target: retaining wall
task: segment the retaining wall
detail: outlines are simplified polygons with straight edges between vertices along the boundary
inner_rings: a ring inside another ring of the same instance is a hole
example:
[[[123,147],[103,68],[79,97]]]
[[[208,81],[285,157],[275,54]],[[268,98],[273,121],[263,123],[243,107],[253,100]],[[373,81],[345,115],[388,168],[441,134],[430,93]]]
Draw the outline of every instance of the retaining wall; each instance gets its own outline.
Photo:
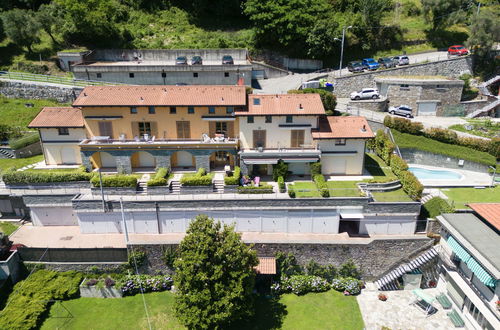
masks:
[[[352,108],[360,108],[365,110],[369,110],[377,112],[384,112],[386,111],[388,107],[388,103],[387,98],[380,98],[382,99],[377,99],[354,101],[349,101],[348,106]]]
[[[53,99],[59,102],[66,103],[72,103],[83,89],[82,87],[62,86],[58,86],[50,83],[44,84],[40,82],[36,83],[30,82],[0,80],[0,94],[6,97],[11,98],[40,99]]]
[[[416,149],[401,148],[400,150],[402,158],[406,161],[411,164],[416,164],[432,166],[466,170],[486,173],[488,170],[488,166],[480,163],[473,162],[468,160],[464,160],[464,165],[459,167],[458,163],[460,159],[454,157],[438,154],[436,154]]]

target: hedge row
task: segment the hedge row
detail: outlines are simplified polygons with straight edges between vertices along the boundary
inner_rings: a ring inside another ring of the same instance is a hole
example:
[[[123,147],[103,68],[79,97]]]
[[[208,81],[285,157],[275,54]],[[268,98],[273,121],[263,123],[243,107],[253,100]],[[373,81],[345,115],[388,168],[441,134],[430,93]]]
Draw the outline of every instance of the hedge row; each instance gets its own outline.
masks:
[[[124,295],[134,295],[139,293],[156,292],[170,290],[173,284],[173,280],[170,276],[162,275],[153,276],[149,275],[127,275],[124,279],[117,284],[121,286],[121,290]]]
[[[279,176],[277,181],[280,194],[281,193],[287,192],[286,191],[286,187],[285,182],[283,176]]]
[[[329,197],[329,190],[325,179],[323,175],[321,174],[317,174],[313,176],[313,180],[315,183],[322,197]]]
[[[226,185],[239,185],[241,176],[241,171],[240,167],[236,166],[235,167],[232,176],[226,176],[224,179],[225,186]]]
[[[22,148],[40,141],[39,134],[37,133],[31,133],[33,134],[26,135],[18,139],[12,140],[9,141],[9,145],[13,150],[17,150]]]
[[[102,181],[103,187],[124,187],[135,188],[137,185],[137,177],[130,175],[125,175],[120,174],[116,175],[102,175]],[[100,187],[100,180],[98,175],[92,176],[91,182],[94,187]]]
[[[48,309],[52,301],[73,298],[77,296],[79,291],[79,285],[83,279],[82,274],[74,271],[64,272],[58,272],[47,270],[39,270],[30,275],[26,280],[18,282],[14,287],[13,292],[8,299],[7,306],[0,314],[0,329],[24,330],[38,328],[40,325],[41,317]]]
[[[154,177],[153,177],[147,182],[147,186],[149,187],[156,186],[163,186],[167,185],[168,179],[169,171],[167,168],[161,167],[162,168],[158,168],[156,172]]]
[[[272,186],[268,184],[262,184],[259,186],[242,186],[238,187],[238,193],[241,194],[266,194],[273,193],[273,186]]]
[[[445,200],[439,197],[434,197],[428,201],[422,206],[421,211],[420,218],[424,219],[433,218],[444,213],[453,213],[454,211],[453,207]]]
[[[206,170],[204,168],[200,168],[197,172],[197,173],[193,175],[191,174],[184,174],[180,181],[181,184],[185,186],[208,186],[212,185],[212,181],[213,177],[211,174],[207,174]]]
[[[55,172],[48,170],[39,170],[35,171],[13,171],[4,173],[2,177],[6,185],[25,184],[49,183],[64,182],[89,181],[93,176],[93,174],[82,171],[68,172]]]
[[[298,295],[303,295],[312,292],[324,292],[333,288],[334,290],[342,292],[347,295],[355,295],[360,294],[363,283],[355,278],[349,277],[342,277],[333,279],[331,283],[322,277],[309,275],[291,275],[293,276],[281,278],[281,283],[274,283],[271,287],[271,291],[276,294],[291,293]]]

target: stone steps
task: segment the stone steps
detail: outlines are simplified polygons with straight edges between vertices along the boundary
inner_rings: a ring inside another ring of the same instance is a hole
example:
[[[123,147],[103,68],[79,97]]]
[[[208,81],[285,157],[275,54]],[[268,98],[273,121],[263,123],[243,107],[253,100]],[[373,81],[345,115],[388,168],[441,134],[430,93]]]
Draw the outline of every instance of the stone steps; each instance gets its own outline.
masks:
[[[180,194],[180,181],[176,180],[172,180],[170,186],[170,190],[172,194]]]
[[[12,158],[10,159],[14,158],[12,154],[3,149],[0,148],[0,154],[3,156],[0,158]]]
[[[224,180],[214,180],[213,183],[213,191],[220,194],[224,193]]]

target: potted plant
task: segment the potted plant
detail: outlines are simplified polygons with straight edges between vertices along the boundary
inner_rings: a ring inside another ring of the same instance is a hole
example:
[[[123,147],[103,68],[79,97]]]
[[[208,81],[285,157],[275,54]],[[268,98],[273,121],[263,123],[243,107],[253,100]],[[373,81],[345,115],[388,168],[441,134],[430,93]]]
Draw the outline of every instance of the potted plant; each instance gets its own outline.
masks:
[[[496,303],[497,310],[500,311],[500,300],[497,300]]]
[[[388,298],[385,294],[381,293],[378,295],[378,299],[381,301],[386,301]]]

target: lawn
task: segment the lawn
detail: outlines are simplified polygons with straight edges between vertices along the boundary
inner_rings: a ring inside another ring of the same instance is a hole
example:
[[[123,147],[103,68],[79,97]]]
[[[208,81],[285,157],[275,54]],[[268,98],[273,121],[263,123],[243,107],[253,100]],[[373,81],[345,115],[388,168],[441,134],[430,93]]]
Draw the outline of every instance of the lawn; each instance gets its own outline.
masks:
[[[346,297],[334,290],[322,293],[312,293],[302,296],[290,294],[283,295],[280,300],[259,298],[256,305],[256,315],[240,324],[235,325],[234,329],[347,329],[351,330],[363,329],[363,323],[360,311],[355,297]],[[81,298],[57,303],[53,305],[47,318],[42,325],[41,330],[66,329],[148,329],[148,324],[141,295],[135,296],[118,299]],[[160,293],[149,293],[144,295],[148,308],[153,329],[184,329],[173,316],[173,309],[174,297],[170,291]]]
[[[38,155],[36,156],[28,157],[28,158],[6,159],[0,159],[0,173],[6,170],[13,168],[18,169],[28,165],[42,161],[44,159],[43,155]]]
[[[496,137],[500,137],[500,122],[492,122],[491,120],[487,120],[467,119],[468,124],[458,124],[450,126],[449,129],[455,130],[479,136],[491,138]],[[464,126],[470,125],[472,129],[468,131]]]
[[[2,232],[8,236],[12,234],[19,226],[19,224],[11,222],[0,222],[0,232]]]
[[[393,191],[383,192],[372,192],[372,194],[374,198],[377,202],[411,202],[413,201],[401,188]]]
[[[330,197],[360,197],[361,193],[357,185],[358,181],[327,181],[327,185],[330,193]]]
[[[298,198],[311,197],[321,197],[316,185],[314,182],[296,182],[294,183],[293,184],[293,188],[296,194],[297,199]]]
[[[500,202],[500,186],[496,186],[495,188],[486,188],[482,189],[468,188],[454,188],[440,189],[449,199],[449,203],[456,209],[466,209],[465,203],[481,202],[485,203],[492,202]]]
[[[391,170],[380,157],[374,154],[370,153],[365,153],[365,167],[368,172],[373,176],[373,180],[380,182],[384,182],[392,179],[396,180],[396,177]]]
[[[4,97],[0,95],[0,117],[2,118],[2,122],[11,126],[15,126],[26,127],[42,108],[46,106],[63,106],[63,104],[50,100],[19,99],[9,98]],[[27,103],[31,103],[35,105],[32,107],[26,107],[25,104]]]

